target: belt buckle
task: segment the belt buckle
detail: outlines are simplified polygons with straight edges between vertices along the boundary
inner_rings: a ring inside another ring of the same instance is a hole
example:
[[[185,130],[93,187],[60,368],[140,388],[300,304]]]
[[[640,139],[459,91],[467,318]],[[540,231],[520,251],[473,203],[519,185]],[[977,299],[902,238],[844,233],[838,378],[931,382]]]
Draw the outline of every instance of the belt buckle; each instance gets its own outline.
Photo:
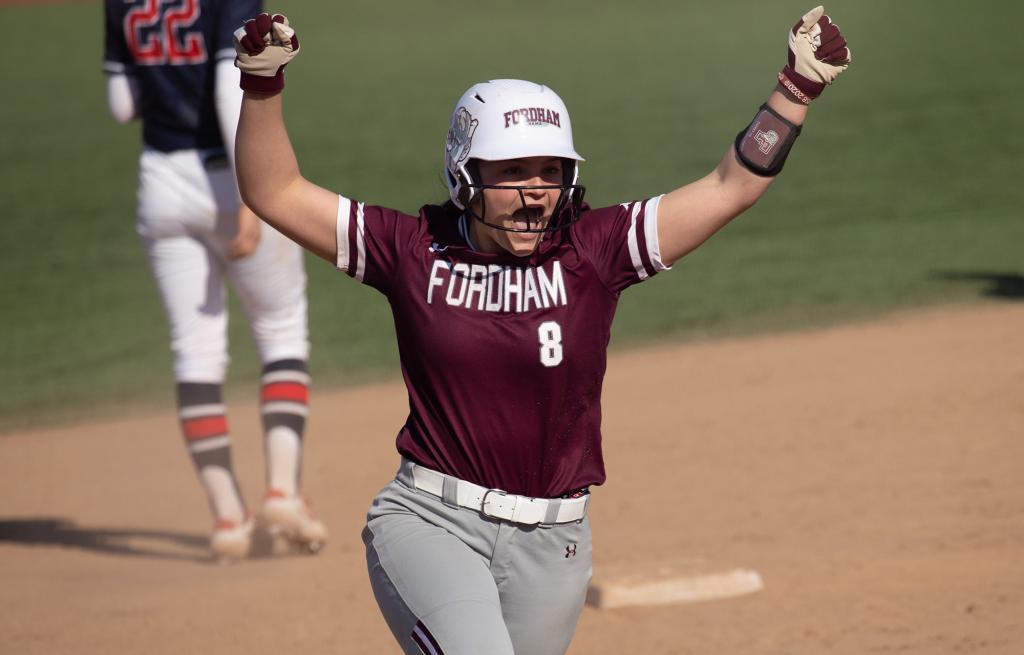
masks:
[[[501,504],[500,500],[489,502],[489,498],[492,494],[504,498],[508,498],[508,492],[500,489],[493,488],[487,490],[484,494],[481,500],[480,512],[486,516],[504,520],[511,521],[518,501],[518,497],[514,497],[513,503],[507,514],[500,511],[505,509],[507,505]],[[497,511],[492,511],[488,508],[493,506]]]

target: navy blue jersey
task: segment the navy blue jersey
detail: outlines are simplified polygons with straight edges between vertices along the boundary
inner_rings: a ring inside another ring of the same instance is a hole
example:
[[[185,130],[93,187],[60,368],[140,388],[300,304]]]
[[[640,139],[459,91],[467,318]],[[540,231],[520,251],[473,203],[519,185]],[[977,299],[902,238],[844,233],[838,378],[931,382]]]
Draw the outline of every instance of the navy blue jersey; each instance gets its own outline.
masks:
[[[161,151],[224,147],[216,111],[214,94],[215,66],[219,60],[235,56],[232,40],[233,32],[246,21],[262,11],[262,0],[105,0],[105,29],[106,37],[104,71],[108,73],[125,73],[138,79],[141,94],[139,111],[143,122],[143,139],[146,144]]]
[[[490,488],[536,497],[555,497],[605,480],[601,446],[601,395],[611,326],[620,291],[663,270],[657,236],[657,209],[660,198],[586,211],[578,223],[545,239],[531,257],[476,252],[467,244],[465,220],[434,206],[425,206],[418,217],[341,198],[338,219],[338,268],[380,291],[389,299],[394,319],[403,374],[408,389],[410,413],[396,440],[400,453],[423,465]]]

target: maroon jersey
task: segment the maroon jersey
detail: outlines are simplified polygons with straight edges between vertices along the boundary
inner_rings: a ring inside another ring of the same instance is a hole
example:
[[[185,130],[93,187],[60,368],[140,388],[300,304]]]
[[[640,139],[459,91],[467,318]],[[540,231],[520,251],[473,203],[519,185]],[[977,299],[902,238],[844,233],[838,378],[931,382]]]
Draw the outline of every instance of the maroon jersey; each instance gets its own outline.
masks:
[[[391,305],[411,413],[396,438],[399,452],[417,463],[481,485],[531,497],[554,497],[605,480],[601,446],[601,392],[611,325],[620,292],[666,268],[659,257],[656,222],[658,198],[587,211],[570,229],[550,235],[530,257],[477,252],[468,244],[466,220],[435,206],[423,206],[418,217],[341,198],[337,223],[338,245],[337,268],[384,293]]]

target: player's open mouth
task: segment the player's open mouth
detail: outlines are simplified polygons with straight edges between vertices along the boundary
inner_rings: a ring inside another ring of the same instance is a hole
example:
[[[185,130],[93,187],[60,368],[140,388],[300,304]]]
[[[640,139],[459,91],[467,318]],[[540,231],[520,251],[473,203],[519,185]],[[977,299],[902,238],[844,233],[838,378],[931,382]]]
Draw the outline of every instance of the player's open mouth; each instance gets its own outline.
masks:
[[[536,231],[526,232],[513,232],[509,232],[511,240],[531,243],[537,240],[541,233]]]
[[[544,218],[544,209],[541,207],[529,207],[516,210],[512,215],[514,229],[538,229]]]

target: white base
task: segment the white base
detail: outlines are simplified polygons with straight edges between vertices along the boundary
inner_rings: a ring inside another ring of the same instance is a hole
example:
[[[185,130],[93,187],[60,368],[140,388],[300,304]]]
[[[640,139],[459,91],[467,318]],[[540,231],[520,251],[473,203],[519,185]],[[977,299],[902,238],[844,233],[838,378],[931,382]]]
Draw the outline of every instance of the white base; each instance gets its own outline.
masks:
[[[612,573],[591,584],[587,594],[587,604],[602,609],[636,606],[699,602],[741,596],[761,590],[764,586],[762,578],[756,571],[736,568],[711,567],[704,563],[691,561],[687,562],[655,565],[645,572],[636,567],[619,574]]]

